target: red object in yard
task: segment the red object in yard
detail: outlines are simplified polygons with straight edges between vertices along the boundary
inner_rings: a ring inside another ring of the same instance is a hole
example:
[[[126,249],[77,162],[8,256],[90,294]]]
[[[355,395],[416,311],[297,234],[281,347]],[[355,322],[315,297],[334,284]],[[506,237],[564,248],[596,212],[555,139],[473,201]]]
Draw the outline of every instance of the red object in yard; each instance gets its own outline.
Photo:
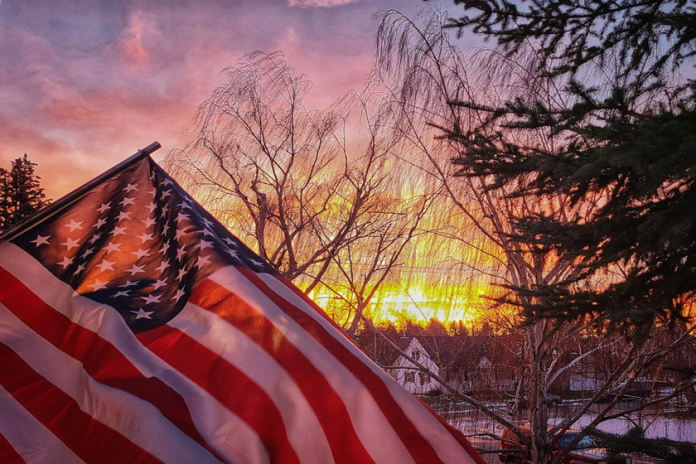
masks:
[[[585,436],[575,445],[574,449],[561,459],[561,464],[634,464],[632,458],[624,456],[612,458],[604,457],[601,448],[600,450],[589,436]],[[517,435],[509,429],[505,429],[502,438],[507,441],[501,441],[501,451],[499,454],[500,461],[507,464],[527,464],[531,462]],[[565,432],[558,440],[554,446],[553,455],[557,455],[564,448],[575,438],[580,431],[571,429]],[[527,437],[531,437],[531,430],[529,426],[521,426],[517,428]]]

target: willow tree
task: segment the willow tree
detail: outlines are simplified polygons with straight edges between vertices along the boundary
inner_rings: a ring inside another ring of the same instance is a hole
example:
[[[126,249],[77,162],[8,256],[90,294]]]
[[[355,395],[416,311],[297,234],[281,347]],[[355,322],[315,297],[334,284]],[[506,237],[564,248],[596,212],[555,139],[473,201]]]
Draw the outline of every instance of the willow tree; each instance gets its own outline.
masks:
[[[256,52],[245,56],[238,66],[227,69],[227,83],[219,88],[198,109],[193,139],[186,149],[171,152],[166,159],[167,167],[199,201],[289,279],[293,280],[309,294],[337,296],[344,301],[337,318],[352,333],[379,290],[401,264],[409,243],[422,233],[418,226],[431,203],[431,193],[406,186],[394,150],[401,135],[387,129],[375,95],[347,92],[326,110],[308,110],[302,102],[311,86],[309,79],[289,66],[281,53],[268,54]]]
[[[311,86],[309,79],[289,66],[281,53],[267,54],[257,52],[245,56],[238,66],[226,69],[227,83],[215,90],[210,99],[202,103],[197,110],[195,135],[186,149],[172,152],[167,158],[166,165],[208,209],[257,250],[260,255],[292,280],[302,276],[308,277],[307,290],[311,290],[321,279],[337,253],[349,243],[359,239],[362,216],[372,208],[372,192],[381,181],[379,159],[357,159],[348,152],[345,136],[348,109],[340,102],[325,111],[311,111],[304,106],[303,99]]]
[[[451,212],[450,237],[466,249],[477,248],[479,278],[491,284],[490,296],[524,336],[516,396],[518,405],[523,398],[529,405],[531,438],[511,424],[513,416],[488,410],[471,398],[466,399],[517,433],[534,463],[548,463],[562,458],[552,452],[559,436],[592,408],[595,425],[610,417],[618,399],[599,406],[598,400],[608,391],[620,385],[625,388],[651,364],[670,352],[638,338],[626,340],[626,348],[602,387],[595,394],[553,427],[549,427],[548,391],[568,368],[591,359],[592,355],[614,343],[604,337],[606,326],[603,319],[584,314],[573,318],[546,317],[526,318],[525,309],[543,304],[545,295],[537,290],[551,287],[569,289],[573,284],[587,291],[600,288],[614,277],[608,272],[603,275],[604,281],[593,279],[579,280],[578,276],[593,257],[581,254],[560,254],[553,244],[529,239],[524,223],[528,218],[553,217],[562,224],[578,224],[591,217],[611,198],[611,191],[599,189],[573,198],[569,192],[555,191],[541,195],[527,194],[526,187],[538,180],[534,172],[521,173],[508,182],[479,167],[481,160],[497,161],[499,169],[504,170],[508,147],[515,146],[522,152],[559,153],[572,142],[567,136],[544,125],[517,125],[515,108],[539,105],[566,107],[569,95],[564,90],[569,81],[562,76],[549,76],[540,65],[536,53],[518,54],[514,60],[497,51],[486,51],[468,57],[449,41],[442,16],[434,15],[421,27],[394,10],[385,15],[378,32],[376,66],[373,79],[389,93],[394,129],[403,135],[407,160],[441,185]],[[574,342],[583,337],[593,337],[598,341],[593,349],[576,352]],[[683,344],[690,336],[688,330],[677,338],[676,344]]]

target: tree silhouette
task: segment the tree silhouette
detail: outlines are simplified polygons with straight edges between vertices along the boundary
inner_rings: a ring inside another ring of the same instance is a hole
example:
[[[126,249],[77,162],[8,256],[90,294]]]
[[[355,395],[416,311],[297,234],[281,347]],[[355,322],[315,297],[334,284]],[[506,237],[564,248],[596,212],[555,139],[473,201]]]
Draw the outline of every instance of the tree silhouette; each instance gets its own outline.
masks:
[[[493,411],[471,397],[463,399],[518,435],[532,463],[560,463],[577,441],[555,454],[557,439],[589,411],[593,413],[591,427],[615,417],[617,400],[648,367],[691,340],[692,329],[675,335],[675,342],[666,345],[650,338],[656,320],[678,322],[680,300],[672,302],[666,295],[689,297],[682,289],[696,281],[693,277],[670,287],[670,281],[643,280],[644,286],[630,282],[622,295],[619,285],[646,263],[658,264],[663,256],[665,269],[675,265],[680,277],[692,274],[689,229],[694,218],[677,212],[689,203],[690,181],[681,182],[694,174],[677,161],[688,156],[693,131],[681,125],[683,146],[668,145],[671,157],[664,166],[660,151],[651,154],[666,171],[678,172],[677,177],[646,175],[655,184],[631,177],[629,195],[622,196],[621,174],[641,162],[640,155],[633,157],[627,145],[612,153],[620,138],[601,143],[602,129],[612,129],[631,122],[636,108],[649,115],[657,96],[647,92],[653,101],[639,101],[612,120],[621,93],[609,94],[601,101],[588,93],[569,75],[551,72],[535,47],[515,49],[512,57],[499,50],[485,50],[471,57],[452,45],[436,16],[422,27],[395,11],[386,13],[377,35],[377,68],[373,74],[393,97],[395,125],[413,145],[407,152],[410,160],[443,184],[451,217],[459,212],[472,226],[457,233],[463,246],[478,249],[485,258],[469,265],[507,293],[490,294],[508,325],[496,330],[522,333],[514,404],[528,404],[531,437],[513,425],[517,411]],[[548,394],[573,367],[591,364],[595,353],[612,349],[619,339],[624,350],[611,352],[615,363],[593,395],[574,406],[555,426],[550,420]],[[672,211],[681,223],[650,226],[656,212]],[[651,142],[647,131],[642,139],[630,139],[646,152],[666,140],[666,133]],[[596,239],[594,232],[613,233],[614,242],[577,242],[577,238]],[[655,242],[651,231],[664,232],[675,241]],[[640,245],[645,253],[617,245],[624,239]],[[600,402],[601,396],[619,387],[619,395],[607,403]],[[586,306],[573,311],[567,304],[571,295]],[[620,327],[629,337],[621,339],[608,331]],[[573,182],[572,176],[589,177],[589,185]],[[582,347],[592,340],[592,349],[575,349],[573,339]],[[488,2],[470,2],[485,11]],[[687,256],[676,262],[681,246]],[[684,224],[687,234],[673,233]],[[631,206],[638,209],[635,218],[629,214]],[[604,295],[615,305],[603,305]],[[608,254],[625,251],[629,253],[618,257]],[[586,146],[595,159],[581,151]],[[601,163],[610,158],[605,171]],[[642,297],[650,289],[660,290]],[[679,389],[692,387],[688,381]],[[582,164],[589,159],[597,164]]]
[[[564,104],[521,95],[495,106],[484,106],[465,99],[455,103],[487,114],[481,124],[466,131],[450,130],[448,135],[463,147],[456,161],[463,176],[489,175],[494,180],[491,190],[505,188],[511,197],[533,196],[542,200],[559,194],[566,195],[570,206],[591,198],[603,198],[591,215],[574,222],[550,210],[515,219],[520,240],[557,254],[560,261],[583,261],[579,272],[551,284],[523,289],[530,297],[523,308],[529,321],[545,317],[575,321],[589,315],[632,336],[645,336],[656,322],[673,324],[681,318],[696,292],[696,181],[694,166],[696,162],[696,98],[693,80],[682,79],[677,68],[694,57],[696,15],[690,2],[620,1],[545,0],[520,8],[516,1],[454,1],[463,4],[469,16],[451,20],[450,26],[468,28],[497,40],[507,58],[517,60],[532,46],[535,58],[534,72],[552,77],[563,86]],[[523,143],[540,132],[551,134],[559,143],[551,147]],[[512,129],[518,133],[516,140],[501,136]],[[483,132],[495,126],[501,130]]]
[[[40,185],[40,177],[35,174],[35,168],[37,164],[29,160],[26,154],[12,161],[10,171],[0,168],[0,230],[4,230],[49,204],[50,200],[45,199],[44,189]]]

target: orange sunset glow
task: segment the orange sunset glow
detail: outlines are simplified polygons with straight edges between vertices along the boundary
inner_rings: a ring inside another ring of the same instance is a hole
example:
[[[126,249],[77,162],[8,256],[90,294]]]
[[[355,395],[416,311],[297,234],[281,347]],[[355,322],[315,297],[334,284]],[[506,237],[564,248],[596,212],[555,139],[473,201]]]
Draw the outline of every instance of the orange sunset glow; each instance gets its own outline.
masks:
[[[164,147],[152,156],[161,164],[170,152],[183,148],[192,140],[196,108],[225,82],[224,69],[237,65],[244,54],[258,50],[268,52],[281,51],[289,64],[313,83],[303,102],[310,109],[327,108],[345,92],[364,89],[375,56],[374,36],[380,11],[394,8],[414,17],[424,2],[388,0],[270,0],[259,2],[198,2],[194,5],[161,1],[144,2],[42,1],[29,4],[15,0],[0,2],[0,93],[4,103],[0,109],[0,163],[4,166],[25,153],[38,164],[37,172],[49,198],[57,199],[156,139]],[[495,266],[494,262],[458,241],[417,239],[410,246],[363,310],[375,322],[412,320],[424,323],[432,318],[474,324],[490,309],[491,282],[475,270]],[[341,286],[339,274],[328,274],[328,280],[337,283],[331,288],[320,284],[309,294],[336,319],[345,323],[353,305],[348,289]],[[423,219],[429,229],[462,229],[465,219],[446,210],[445,204]],[[400,199],[425,195],[430,187],[404,179]],[[234,231],[240,223],[220,214],[217,216]],[[220,209],[200,195],[196,198],[214,213]],[[403,169],[389,159],[384,169]],[[236,231],[257,252],[258,244]],[[459,42],[465,47],[476,43],[466,37]],[[349,144],[358,143],[350,133]],[[409,214],[408,206],[398,214]]]

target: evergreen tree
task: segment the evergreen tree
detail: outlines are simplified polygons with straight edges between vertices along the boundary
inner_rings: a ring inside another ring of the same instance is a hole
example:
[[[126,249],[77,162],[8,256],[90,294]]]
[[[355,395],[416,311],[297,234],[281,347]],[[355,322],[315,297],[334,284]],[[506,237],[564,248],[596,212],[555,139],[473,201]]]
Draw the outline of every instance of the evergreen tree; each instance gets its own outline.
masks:
[[[26,154],[12,161],[10,171],[0,168],[0,230],[4,230],[49,204],[50,200],[45,199],[44,189],[40,185],[40,177],[35,174],[36,163],[30,161]]]
[[[448,326],[448,335],[453,336],[468,336],[469,332],[467,328],[461,319],[456,321],[452,321]]]
[[[454,103],[487,112],[488,118],[466,134],[455,127],[447,135],[462,146],[461,155],[453,161],[461,167],[460,176],[489,175],[496,180],[492,188],[504,190],[514,196],[537,196],[541,201],[550,195],[566,195],[570,206],[593,199],[592,212],[577,222],[550,213],[515,218],[520,235],[517,239],[555,253],[559,260],[584,263],[570,279],[543,287],[512,289],[531,295],[523,310],[529,321],[546,317],[574,321],[592,314],[600,327],[615,326],[634,336],[643,334],[658,320],[669,323],[684,318],[684,307],[696,291],[696,102],[694,81],[682,80],[676,71],[696,53],[696,12],[687,1],[541,0],[528,5],[506,0],[455,0],[473,15],[451,20],[450,27],[469,28],[496,40],[510,58],[519,56],[531,47],[536,62],[534,71],[557,85],[564,85],[570,105],[558,105],[523,95],[499,108],[489,108],[469,100]],[[556,141],[551,147],[523,143],[542,130]],[[504,131],[517,131],[527,136],[509,138]]]
[[[431,318],[428,322],[425,331],[425,335],[430,336],[448,336],[447,329],[443,323],[435,318]]]

